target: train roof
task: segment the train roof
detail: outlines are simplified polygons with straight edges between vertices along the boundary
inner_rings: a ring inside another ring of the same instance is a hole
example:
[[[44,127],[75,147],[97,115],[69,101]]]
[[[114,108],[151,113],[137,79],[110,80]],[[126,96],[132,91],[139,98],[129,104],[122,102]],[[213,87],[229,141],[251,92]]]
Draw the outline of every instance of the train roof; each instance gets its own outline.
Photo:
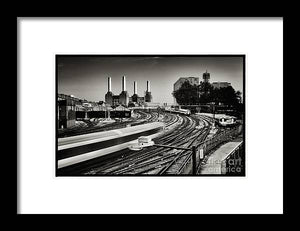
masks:
[[[236,117],[235,116],[231,116],[223,114],[217,114],[216,113],[215,118],[220,119],[224,119],[222,118],[227,119],[236,119]]]
[[[191,111],[188,109],[180,109],[178,110],[185,111]]]
[[[107,140],[119,137],[133,134],[162,127],[164,126],[164,122],[153,122],[149,123],[135,126],[118,129],[106,131],[92,133],[81,135],[62,138],[58,138],[58,143],[59,149],[62,149],[67,148],[70,146],[77,146],[82,145],[83,141],[85,143],[93,143],[96,141],[98,142]]]
[[[236,119],[238,117],[232,116],[231,116],[224,114],[215,114],[215,116],[211,113],[197,113],[195,114],[207,116],[212,118],[214,117],[216,119],[222,119],[220,118],[228,119],[232,119],[232,118]]]

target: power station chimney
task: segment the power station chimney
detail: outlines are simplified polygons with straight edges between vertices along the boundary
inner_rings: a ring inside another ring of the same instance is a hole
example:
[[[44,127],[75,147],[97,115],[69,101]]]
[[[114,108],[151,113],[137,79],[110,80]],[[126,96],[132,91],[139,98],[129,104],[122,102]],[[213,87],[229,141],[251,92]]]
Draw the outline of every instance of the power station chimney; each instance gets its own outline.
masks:
[[[105,95],[105,102],[110,105],[113,105],[113,94],[111,90],[111,77],[108,77],[108,91]]]
[[[111,77],[108,77],[108,92],[111,92]]]
[[[122,91],[120,95],[119,96],[119,104],[126,106],[128,105],[129,100],[129,96],[127,91],[126,90],[126,78],[124,75],[122,78]]]
[[[126,78],[124,75],[122,78],[122,91],[126,91]]]
[[[134,81],[134,94],[137,94],[137,83],[138,82]]]
[[[147,92],[150,92],[150,81],[147,81]]]
[[[152,101],[152,97],[150,87],[150,81],[147,81],[147,89],[145,95],[145,102],[151,102]]]

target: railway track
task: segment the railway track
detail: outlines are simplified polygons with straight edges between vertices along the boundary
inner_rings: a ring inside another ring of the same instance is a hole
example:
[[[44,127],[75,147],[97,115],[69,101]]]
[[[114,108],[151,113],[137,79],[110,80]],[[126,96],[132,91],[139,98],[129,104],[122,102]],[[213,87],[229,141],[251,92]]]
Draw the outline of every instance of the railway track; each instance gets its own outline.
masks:
[[[177,169],[182,166],[183,161],[188,157],[188,151],[175,151],[172,149],[168,151],[164,148],[159,150],[160,154],[156,152],[156,154],[151,160],[143,162],[140,164],[135,164],[138,162],[135,162],[132,168],[132,163],[126,170],[119,171],[113,173],[120,174],[155,174],[164,175],[177,174],[181,172]],[[192,135],[190,141],[185,141],[177,144],[176,146],[189,148],[195,141],[199,135]],[[203,138],[203,133],[200,133],[202,136]]]
[[[127,149],[128,150],[123,150],[122,153],[121,157],[113,158],[108,159],[110,160],[98,162],[97,160],[93,161],[94,163],[89,164],[89,166],[81,168],[80,167],[80,172],[77,171],[75,174],[82,175],[80,174],[85,174],[86,172],[90,173],[91,172],[92,174],[96,172],[97,170],[94,169],[99,169],[99,167],[100,165],[102,169],[104,169],[108,166],[112,167],[112,162],[114,166],[115,165],[120,165],[124,164],[124,161],[127,161],[131,159],[135,159],[139,154],[141,158],[140,152],[133,152]],[[179,122],[180,118],[178,116],[170,115],[166,115],[164,118],[164,122],[166,123],[166,127],[171,126],[172,126],[178,122]],[[157,140],[159,139],[155,139],[153,140]],[[156,150],[153,151],[156,152]]]
[[[146,113],[142,111],[138,111],[136,112],[137,116],[136,118],[131,118],[125,121],[118,121],[98,126],[100,121],[99,119],[96,119],[92,121],[91,120],[87,120],[81,121],[85,124],[81,124],[75,127],[64,129],[66,130],[59,130],[58,133],[58,138],[68,137],[78,135],[88,134],[89,133],[105,131],[110,130],[123,128],[127,126],[134,126],[146,123],[157,121],[158,117],[157,113],[153,112],[149,113]]]
[[[189,156],[187,155],[188,151],[180,151],[168,148],[157,147],[153,146],[143,150],[128,154],[129,150],[126,150],[123,157],[113,161],[109,161],[97,167],[97,166],[92,167],[89,171],[85,172],[86,175],[117,175],[162,174],[160,175],[169,174],[180,174],[181,167]],[[154,140],[156,144],[171,145],[183,147],[191,147],[196,142],[202,142],[206,137],[208,133],[210,124],[209,120],[202,119],[187,116],[166,114],[164,117],[167,128],[168,127],[174,126],[172,130],[168,131],[161,136],[155,139]],[[205,125],[200,129],[195,129],[201,119]]]
[[[122,161],[123,157],[127,157],[136,156],[136,152],[133,152],[128,149],[122,150],[117,152],[110,155],[106,155],[101,157],[92,159],[88,161],[69,166],[60,170],[59,169],[59,174],[62,175],[82,175],[88,172],[92,169],[97,168],[106,164],[106,163],[110,163],[118,161]],[[160,114],[158,117],[158,113],[152,113],[151,117],[147,117],[150,121],[154,121],[158,119],[160,120],[160,121],[165,123],[166,127],[170,127],[175,126],[181,122],[181,118],[179,116],[167,114]],[[141,117],[146,118],[147,114],[143,113],[139,113],[137,117]],[[169,133],[167,130],[166,134]]]
[[[165,168],[161,169],[158,173],[160,175],[167,175],[174,174],[176,175],[182,173],[183,170],[186,165],[191,158],[192,153],[188,151],[181,151]],[[208,134],[210,129],[209,127],[205,127],[199,135],[194,138],[195,139],[191,141],[193,142],[187,143],[186,149],[187,148],[191,148],[191,147],[196,141],[199,143],[203,142],[206,138]]]

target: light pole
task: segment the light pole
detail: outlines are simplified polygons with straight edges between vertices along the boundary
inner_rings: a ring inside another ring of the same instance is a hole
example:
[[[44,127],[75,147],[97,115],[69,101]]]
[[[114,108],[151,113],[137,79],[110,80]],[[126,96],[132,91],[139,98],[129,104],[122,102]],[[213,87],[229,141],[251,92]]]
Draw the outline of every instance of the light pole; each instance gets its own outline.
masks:
[[[212,102],[211,105],[212,105],[213,117],[213,126],[211,127],[215,128],[215,102]]]
[[[192,175],[196,175],[197,171],[196,154],[196,150],[197,150],[196,146],[192,146],[191,148],[185,148],[181,147],[173,146],[166,145],[156,144],[148,138],[144,137],[139,137],[139,141],[137,145],[133,146],[129,146],[129,149],[136,151],[142,150],[143,148],[153,146],[165,148],[181,150],[190,151],[192,151]],[[142,141],[144,142],[140,142],[140,140]]]
[[[192,175],[196,175],[197,171],[196,153],[196,146],[192,146],[191,148],[185,148],[173,146],[165,145],[153,144],[153,146],[160,147],[168,148],[173,149],[189,151],[192,151]]]

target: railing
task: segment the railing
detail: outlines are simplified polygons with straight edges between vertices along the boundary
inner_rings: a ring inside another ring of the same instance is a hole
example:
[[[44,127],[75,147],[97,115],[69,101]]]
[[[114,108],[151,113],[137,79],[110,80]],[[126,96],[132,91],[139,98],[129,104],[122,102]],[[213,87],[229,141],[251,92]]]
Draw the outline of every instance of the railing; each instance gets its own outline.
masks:
[[[238,146],[233,149],[228,155],[221,163],[221,174],[225,174],[229,175],[233,174],[237,175],[239,174],[243,174],[244,168],[244,142],[241,142]]]
[[[209,154],[211,150],[218,146],[222,143],[227,142],[233,138],[238,136],[241,132],[241,130],[238,126],[229,130],[222,131],[222,132],[217,134],[213,137],[206,140],[200,143],[195,145],[196,147],[196,157],[193,158],[193,154],[192,152],[188,154],[186,158],[178,172],[178,174],[188,174],[192,171],[194,165],[195,166],[195,168],[199,170],[201,165],[202,160]],[[196,162],[195,165],[194,164],[193,162]]]

